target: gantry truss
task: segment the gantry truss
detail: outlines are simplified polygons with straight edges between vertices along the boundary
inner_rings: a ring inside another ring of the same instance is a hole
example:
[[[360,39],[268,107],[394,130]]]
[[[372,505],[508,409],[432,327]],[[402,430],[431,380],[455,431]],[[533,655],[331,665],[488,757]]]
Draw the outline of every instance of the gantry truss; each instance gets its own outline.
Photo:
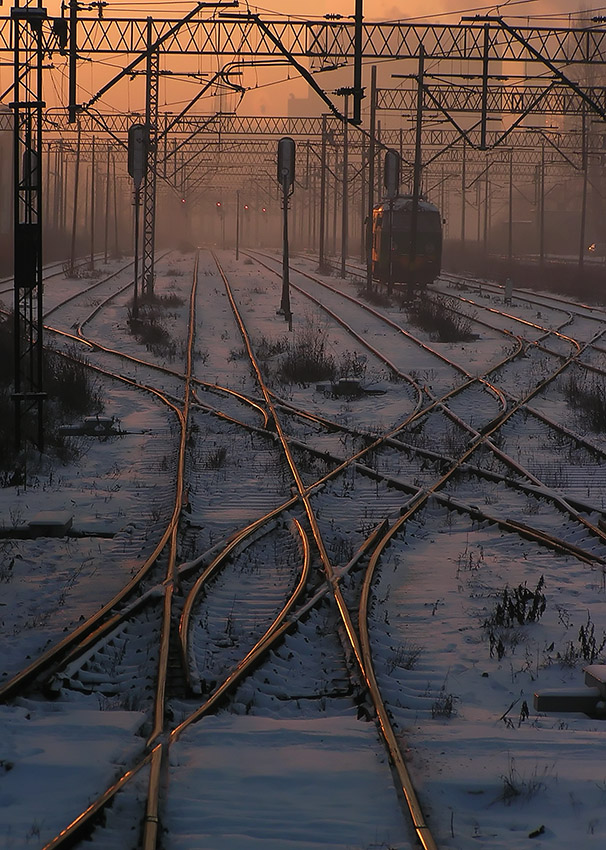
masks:
[[[367,60],[417,58],[422,44],[428,60],[535,61],[540,54],[556,64],[606,64],[606,30],[599,24],[567,28],[511,26],[501,17],[474,18],[456,25],[364,21],[361,51]],[[330,67],[354,56],[355,25],[352,21],[265,19],[257,14],[224,12],[218,18],[202,17],[205,4],[199,4],[201,15],[181,25],[178,19],[156,19],[151,22],[154,39],[164,39],[161,50],[164,54],[255,57],[274,57],[286,51],[294,57],[315,60],[318,67]],[[148,44],[148,19],[131,19],[88,17],[79,15],[77,25],[77,49],[80,56],[123,53],[137,55],[146,51]],[[13,51],[13,31],[10,17],[1,17],[0,22],[0,51]]]

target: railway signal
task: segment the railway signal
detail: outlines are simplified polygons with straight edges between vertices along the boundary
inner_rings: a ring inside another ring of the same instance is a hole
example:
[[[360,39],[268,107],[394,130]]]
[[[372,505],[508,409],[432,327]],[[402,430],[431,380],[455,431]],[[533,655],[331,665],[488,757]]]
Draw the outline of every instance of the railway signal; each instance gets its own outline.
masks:
[[[290,306],[289,283],[289,258],[288,235],[288,215],[289,199],[294,190],[295,170],[295,143],[291,137],[284,137],[278,142],[277,177],[282,189],[283,229],[283,263],[281,304],[277,314],[285,317],[289,324],[289,330],[292,330],[292,315]]]
[[[139,259],[139,213],[141,197],[141,184],[145,175],[147,166],[148,134],[146,124],[137,123],[130,126],[128,132],[128,173],[133,178],[134,186],[134,285],[133,308],[132,314],[134,319],[138,319]]]
[[[386,151],[384,161],[384,184],[387,196],[390,200],[394,199],[398,194],[400,182],[400,155],[395,151],[390,149]]]

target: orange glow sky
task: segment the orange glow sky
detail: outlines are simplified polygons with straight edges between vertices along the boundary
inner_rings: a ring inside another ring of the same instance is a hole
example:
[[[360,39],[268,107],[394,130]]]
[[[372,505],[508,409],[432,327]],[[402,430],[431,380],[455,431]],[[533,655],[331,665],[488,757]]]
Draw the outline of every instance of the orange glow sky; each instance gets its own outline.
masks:
[[[364,0],[365,20],[399,20],[458,23],[462,15],[485,14],[499,14],[520,25],[570,25],[574,13],[564,0],[511,0],[495,6],[472,0],[436,0],[430,5],[419,0],[404,3],[391,0]],[[203,113],[238,110],[241,114],[258,114],[275,115],[286,114],[289,99],[295,97],[304,101],[309,97],[319,111],[327,111],[324,104],[294,72],[281,67],[268,71],[264,69],[245,70],[241,81],[249,90],[241,102],[237,96],[209,97],[200,101],[195,111]],[[355,0],[304,0],[283,0],[275,5],[249,7],[242,1],[236,11],[242,12],[249,8],[267,19],[290,13],[299,18],[322,17],[327,11],[351,17],[355,9]],[[179,19],[195,7],[195,3],[182,0],[109,0],[103,14],[107,17],[134,18],[142,19],[151,14],[155,18]],[[79,101],[84,103],[127,62],[125,56],[105,57],[99,62],[83,61],[79,63]],[[130,82],[123,81],[97,104],[101,111],[140,111],[143,107],[143,80],[138,78]],[[177,112],[199,91],[200,81],[175,82],[164,78],[160,86],[160,109]],[[53,72],[51,85],[45,83],[45,99],[49,106],[67,102],[67,85],[66,60],[54,56],[57,71]],[[187,57],[181,61],[173,57],[169,67],[172,72],[177,68],[191,72],[214,72],[219,68],[222,59]],[[351,70],[318,74],[318,83],[327,91],[352,82]],[[44,4],[50,17],[59,16],[62,0],[47,0]],[[378,72],[386,78],[379,85],[384,85],[392,73],[403,69],[388,63]],[[3,91],[12,78],[12,69],[8,66],[0,75]],[[590,6],[582,17],[606,13],[606,7]],[[14,0],[5,0],[0,14],[8,15]],[[83,13],[86,17],[95,16],[94,10]]]
[[[435,0],[430,4],[421,0],[395,3],[391,0],[364,0],[364,15],[369,20],[412,20],[416,17],[426,20],[455,22],[461,14],[500,14],[510,19],[518,18],[524,20],[530,16],[537,23],[548,20],[552,23],[559,19],[565,26],[568,22],[568,16],[587,9],[590,14],[602,14],[606,7],[585,3],[567,3],[563,0],[507,0],[499,4],[470,0]],[[286,0],[273,4],[268,0],[268,4],[257,5],[240,1],[239,10],[244,11],[248,8],[269,18],[282,14],[291,15],[298,18],[321,17],[328,12],[349,16],[353,14],[356,0],[307,0],[303,3],[298,0]],[[132,17],[143,18],[149,15],[164,18],[178,18],[190,11],[196,3],[180,0],[109,0],[104,14],[114,17]],[[44,4],[50,16],[60,15],[61,0],[47,0]],[[12,4],[11,0],[4,0],[4,15]],[[95,12],[85,12],[89,15]]]

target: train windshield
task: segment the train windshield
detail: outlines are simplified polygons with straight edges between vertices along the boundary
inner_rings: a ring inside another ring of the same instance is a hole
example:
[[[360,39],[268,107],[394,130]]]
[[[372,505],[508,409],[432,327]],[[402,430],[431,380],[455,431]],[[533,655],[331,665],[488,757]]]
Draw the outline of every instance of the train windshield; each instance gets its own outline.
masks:
[[[422,233],[433,233],[440,232],[441,228],[441,221],[439,212],[436,210],[426,211],[420,210],[417,219],[417,232]],[[411,213],[408,211],[396,211],[393,215],[392,227],[394,232],[410,232],[411,226]],[[387,212],[384,217],[385,218],[384,225],[389,226],[389,215]]]

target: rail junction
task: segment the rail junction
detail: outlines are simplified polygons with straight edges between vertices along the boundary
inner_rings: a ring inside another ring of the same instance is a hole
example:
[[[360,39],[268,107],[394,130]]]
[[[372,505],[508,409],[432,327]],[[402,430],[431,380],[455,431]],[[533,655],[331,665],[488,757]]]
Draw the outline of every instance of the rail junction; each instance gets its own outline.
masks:
[[[525,740],[512,740],[512,707],[520,701],[518,729],[528,720],[533,676],[550,681],[564,656],[571,667],[600,659],[599,615],[606,556],[603,427],[590,421],[590,406],[604,387],[606,318],[601,305],[445,272],[426,294],[442,318],[454,316],[468,333],[449,340],[416,325],[417,300],[405,291],[383,294],[369,280],[368,217],[381,194],[385,154],[398,151],[404,185],[419,186],[445,213],[447,233],[462,251],[488,247],[500,218],[499,253],[512,265],[517,250],[519,195],[536,216],[535,266],[546,263],[549,197],[563,184],[579,224],[572,264],[580,271],[593,261],[586,246],[603,193],[605,90],[595,79],[606,59],[606,32],[599,21],[566,28],[519,27],[493,16],[449,26],[367,22],[358,1],[353,20],[269,20],[228,3],[199,3],[179,21],[84,15],[74,0],[52,19],[38,0],[18,1],[0,23],[0,52],[15,62],[0,131],[13,140],[13,276],[0,284],[0,300],[13,299],[15,441],[18,447],[44,449],[44,357],[48,341],[68,360],[82,358],[129,424],[102,437],[116,454],[115,485],[128,493],[91,563],[110,574],[96,599],[82,582],[82,622],[69,598],[80,578],[67,585],[56,611],[44,610],[39,640],[20,642],[16,623],[0,698],[7,711],[64,712],[68,723],[82,707],[125,711],[134,727],[120,738],[118,765],[108,759],[89,788],[74,793],[36,835],[43,849],[77,846],[167,848],[210,846],[231,827],[211,822],[212,794],[201,817],[192,801],[206,722],[221,739],[235,717],[258,733],[279,715],[324,721],[335,737],[372,750],[389,793],[375,793],[390,830],[375,833],[384,846],[454,847],[485,816],[495,849],[511,838],[488,813],[460,804],[455,817],[430,793],[437,774],[408,759],[415,741],[429,763],[434,740],[447,749],[448,734],[426,731],[470,711],[488,739],[498,705],[501,742],[521,754]],[[323,106],[315,116],[258,116],[198,108],[208,98],[246,102],[251,67],[264,63],[300,75]],[[275,143],[285,136],[297,142],[297,175],[291,210],[297,256],[289,264],[294,333],[276,316],[282,268],[275,247],[280,222]],[[341,394],[338,382],[304,381],[283,371],[298,342],[339,353],[340,377],[357,390]],[[133,183],[127,167],[128,135],[134,123],[146,127],[146,158],[141,191],[142,235],[134,256]],[[134,342],[137,300],[168,316],[175,344],[168,351]],[[504,706],[486,693],[487,708],[468,695],[509,661],[512,684],[523,696]],[[160,108],[161,87],[189,74],[200,89],[177,114]],[[467,644],[452,634],[443,654],[425,652],[442,611],[442,640],[457,630],[471,633]],[[448,534],[454,540],[434,595],[427,575]],[[601,735],[602,709],[596,702],[576,723],[581,734]],[[105,109],[115,92],[132,84],[140,99],[130,111]],[[0,541],[15,562],[38,545],[9,532]],[[141,467],[127,482],[125,442],[136,435]],[[67,71],[67,98],[46,102],[58,66]],[[551,718],[533,717],[541,747],[553,745]],[[508,598],[518,591],[516,630],[495,603]],[[585,587],[581,603],[558,601],[569,580]],[[64,250],[58,272],[45,257],[48,235]],[[94,92],[81,85],[83,63],[97,63]],[[466,691],[459,696],[448,684],[451,666]],[[531,647],[517,669],[517,640]],[[360,720],[379,733],[356,738]],[[107,56],[120,58],[120,70],[107,74]],[[333,73],[347,85],[328,87],[324,75]],[[566,640],[572,619],[584,638]],[[524,841],[534,828],[524,822],[515,840]],[[471,622],[460,626],[459,594]],[[27,735],[26,717],[10,734]],[[381,73],[386,59],[402,73]],[[150,428],[129,412],[141,408]],[[320,842],[310,827],[301,840]],[[167,246],[178,232],[180,252]],[[439,769],[452,769],[442,750]]]

